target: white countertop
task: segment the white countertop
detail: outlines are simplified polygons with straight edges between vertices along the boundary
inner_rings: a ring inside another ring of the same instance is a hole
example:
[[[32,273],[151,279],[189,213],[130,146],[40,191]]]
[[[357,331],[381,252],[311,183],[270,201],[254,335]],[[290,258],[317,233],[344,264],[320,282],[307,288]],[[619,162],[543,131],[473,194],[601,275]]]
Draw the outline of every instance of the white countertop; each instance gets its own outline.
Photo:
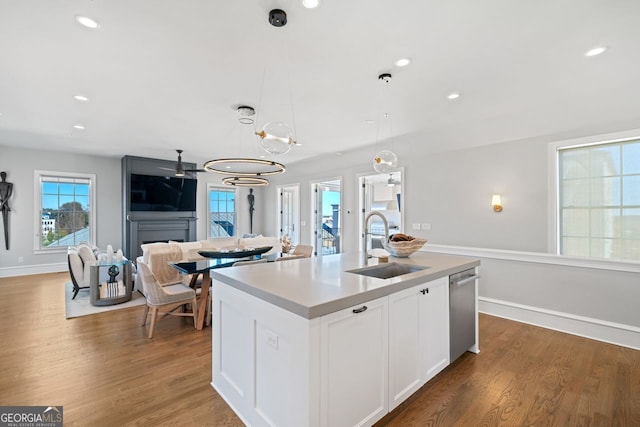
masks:
[[[430,267],[423,270],[387,279],[379,279],[345,271],[363,267],[360,252],[332,255],[211,270],[211,276],[214,281],[219,281],[308,319],[321,316],[371,300],[470,268],[480,265],[480,259],[423,252],[417,252],[406,258],[389,257],[389,263],[396,262]],[[369,258],[368,266],[377,265],[377,258]]]

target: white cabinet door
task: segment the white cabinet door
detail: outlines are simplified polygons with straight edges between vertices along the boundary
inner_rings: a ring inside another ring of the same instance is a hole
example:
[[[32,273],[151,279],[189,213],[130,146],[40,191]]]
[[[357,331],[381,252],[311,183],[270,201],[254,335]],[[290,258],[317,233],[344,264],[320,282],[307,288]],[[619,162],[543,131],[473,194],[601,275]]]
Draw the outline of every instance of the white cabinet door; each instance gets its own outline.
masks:
[[[364,304],[339,311],[322,317],[320,325],[321,363],[320,377],[321,411],[321,425],[330,427],[341,426],[362,426],[371,425],[388,413],[388,313],[387,296]]]
[[[412,394],[425,383],[449,364],[449,322],[448,279],[445,277],[393,294],[389,296],[389,410],[392,410]]]
[[[422,343],[424,339],[420,322],[420,314],[424,296],[419,291],[426,286],[414,287],[389,295],[389,411],[393,409],[422,386],[422,349],[426,346]]]
[[[213,385],[221,396],[228,402],[232,402],[234,410],[245,417],[251,417],[252,405],[251,398],[254,393],[254,361],[255,347],[253,337],[253,326],[254,320],[247,308],[249,296],[234,289],[214,283],[214,289],[222,288],[214,293],[213,310],[212,347]]]
[[[421,352],[423,356],[422,363],[422,379],[424,384],[432,378],[449,364],[449,288],[448,277],[444,277],[430,282],[419,288],[426,290],[423,298],[421,298],[422,304],[420,311],[420,316],[419,323],[423,330],[423,348]]]

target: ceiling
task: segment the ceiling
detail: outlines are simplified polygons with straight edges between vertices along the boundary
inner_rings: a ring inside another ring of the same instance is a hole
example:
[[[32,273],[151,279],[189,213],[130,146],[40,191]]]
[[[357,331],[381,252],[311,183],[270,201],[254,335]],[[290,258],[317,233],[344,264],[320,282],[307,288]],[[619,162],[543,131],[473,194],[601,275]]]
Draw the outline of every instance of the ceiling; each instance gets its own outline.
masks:
[[[286,164],[315,156],[371,145],[407,142],[436,150],[534,138],[561,138],[640,128],[640,25],[640,3],[636,0],[563,0],[559,1],[467,0],[349,0],[323,0],[316,10],[303,9],[300,0],[164,0],[26,1],[0,0],[0,145],[55,150],[119,157],[126,155],[173,159],[177,148],[184,149],[183,161],[199,163],[216,157],[256,156],[263,153],[256,143],[253,126],[238,123],[237,105],[256,107],[258,128],[270,120],[290,123],[301,146],[276,159]],[[268,11],[277,7],[287,11],[289,24],[279,29],[268,24]],[[93,31],[76,23],[75,15],[89,16],[101,24]],[[610,47],[603,55],[588,57],[583,53],[597,46]],[[412,63],[403,69],[394,65],[395,59],[411,57]],[[387,85],[377,79],[381,73],[391,73],[393,78]],[[76,93],[89,97],[88,103],[74,100]],[[452,91],[462,95],[456,100],[446,98]],[[85,130],[72,128],[80,123]]]

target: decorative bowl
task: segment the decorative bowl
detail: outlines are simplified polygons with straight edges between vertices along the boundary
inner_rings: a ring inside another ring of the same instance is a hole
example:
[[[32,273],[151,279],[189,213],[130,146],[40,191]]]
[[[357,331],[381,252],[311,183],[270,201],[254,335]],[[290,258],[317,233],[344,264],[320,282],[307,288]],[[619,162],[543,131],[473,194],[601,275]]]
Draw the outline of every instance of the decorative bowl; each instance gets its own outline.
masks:
[[[392,241],[383,241],[383,245],[384,249],[388,251],[392,256],[397,257],[407,257],[422,248],[427,241],[426,239],[419,238],[415,238],[410,241],[400,241],[396,242]]]

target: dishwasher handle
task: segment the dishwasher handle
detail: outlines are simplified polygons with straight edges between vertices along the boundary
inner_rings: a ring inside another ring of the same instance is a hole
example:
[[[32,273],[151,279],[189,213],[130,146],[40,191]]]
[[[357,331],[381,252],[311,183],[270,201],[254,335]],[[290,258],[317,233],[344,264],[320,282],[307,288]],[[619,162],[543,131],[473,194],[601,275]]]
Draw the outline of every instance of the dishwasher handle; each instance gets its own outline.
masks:
[[[452,283],[454,283],[459,286],[466,284],[479,278],[480,278],[480,275],[473,275],[457,281],[452,281]]]

